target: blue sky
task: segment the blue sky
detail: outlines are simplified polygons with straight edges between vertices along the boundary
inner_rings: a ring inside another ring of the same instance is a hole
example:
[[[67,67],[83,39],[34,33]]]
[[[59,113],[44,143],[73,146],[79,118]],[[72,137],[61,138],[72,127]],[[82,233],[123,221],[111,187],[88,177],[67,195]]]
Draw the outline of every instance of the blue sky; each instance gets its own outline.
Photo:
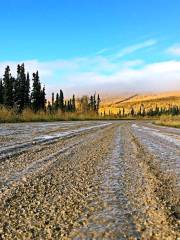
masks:
[[[151,91],[180,89],[180,0],[125,0],[25,0],[0,0],[0,29],[1,33],[0,42],[0,74],[7,63],[11,66],[13,74],[15,71],[15,65],[20,62],[25,62],[27,70],[31,72],[39,69],[42,80],[46,85],[49,92],[57,88],[62,87],[69,93],[74,91],[78,93],[98,90],[127,91]]]

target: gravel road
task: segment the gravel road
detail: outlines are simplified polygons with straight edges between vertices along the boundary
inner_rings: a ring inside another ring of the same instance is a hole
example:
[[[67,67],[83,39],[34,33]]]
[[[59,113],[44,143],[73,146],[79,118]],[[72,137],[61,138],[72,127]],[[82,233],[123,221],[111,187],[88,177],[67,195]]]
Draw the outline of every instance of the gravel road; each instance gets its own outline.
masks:
[[[32,239],[118,239],[122,240],[129,239],[176,240],[180,239],[180,130],[171,128],[156,126],[149,122],[115,121],[111,122],[93,121],[78,122],[69,122],[5,124],[0,124],[0,233],[0,239],[23,239],[27,240]]]

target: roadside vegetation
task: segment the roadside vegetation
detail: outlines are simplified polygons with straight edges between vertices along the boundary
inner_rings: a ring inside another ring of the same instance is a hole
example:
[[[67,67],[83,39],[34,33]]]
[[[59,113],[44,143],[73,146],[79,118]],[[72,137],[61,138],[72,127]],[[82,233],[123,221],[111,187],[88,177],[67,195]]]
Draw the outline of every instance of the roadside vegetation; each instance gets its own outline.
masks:
[[[95,94],[90,96],[84,96],[80,99],[76,99],[74,93],[71,99],[64,98],[64,94],[62,90],[59,90],[56,94],[52,93],[51,100],[47,101],[46,96],[45,86],[42,87],[38,71],[32,74],[32,80],[28,72],[26,73],[24,64],[17,66],[17,73],[16,77],[12,76],[10,68],[8,65],[5,69],[3,77],[0,81],[0,122],[18,122],[45,121],[73,120],[100,119],[99,113],[100,99],[99,94]],[[30,88],[30,81],[32,81],[32,88]]]
[[[72,121],[81,120],[79,121],[88,120],[153,120],[155,124],[174,127],[180,127],[180,115],[173,115],[168,113],[165,115],[155,114],[151,116],[146,114],[139,114],[141,113],[135,114],[125,114],[124,116],[117,114],[107,114],[97,113],[92,111],[88,111],[84,112],[83,111],[69,112],[62,112],[61,110],[55,111],[44,111],[42,110],[35,112],[30,108],[25,109],[21,112],[17,113],[14,108],[9,108],[9,109],[1,105],[0,110],[0,123],[5,123],[26,122],[30,122],[53,121]]]
[[[0,123],[6,123],[27,122],[43,122],[50,121],[75,121],[80,120],[78,121],[89,120],[116,120],[120,119],[119,117],[115,115],[109,116],[110,115],[102,116],[100,116],[102,115],[91,112],[85,112],[87,113],[79,112],[64,112],[58,111],[53,113],[47,112],[42,111],[34,112],[30,109],[26,109],[21,112],[22,113],[17,114],[13,109],[9,109],[2,107],[0,109]],[[126,119],[124,120],[129,120],[136,119],[130,116],[125,116],[127,117],[122,117],[121,120]]]
[[[173,127],[178,128],[180,128],[180,115],[176,116],[169,115],[167,116],[168,115],[164,115],[160,117],[160,119],[155,121],[154,123],[158,125],[165,126]]]
[[[147,106],[142,103],[138,102],[139,105],[134,105],[133,101],[131,105],[123,105],[116,109],[115,113],[110,106],[108,110],[103,107],[99,94],[94,94],[90,96],[85,95],[80,98],[76,98],[74,94],[73,94],[72,98],[65,98],[62,90],[61,89],[56,93],[52,92],[51,100],[47,100],[45,86],[42,86],[38,71],[32,74],[32,80],[28,72],[26,72],[24,64],[22,64],[17,66],[17,73],[16,77],[11,75],[11,71],[9,66],[6,67],[3,76],[0,80],[0,122],[21,122],[44,121],[80,120],[105,120],[130,119],[128,120],[137,119],[157,119],[160,124],[167,124],[178,127],[179,125],[179,117],[176,121],[172,116],[176,116],[180,115],[180,109],[179,104],[158,105],[153,106],[149,105]],[[128,98],[118,103],[123,104],[127,101],[132,101],[132,98],[137,98],[137,95]],[[30,87],[30,81],[32,81],[32,87]]]

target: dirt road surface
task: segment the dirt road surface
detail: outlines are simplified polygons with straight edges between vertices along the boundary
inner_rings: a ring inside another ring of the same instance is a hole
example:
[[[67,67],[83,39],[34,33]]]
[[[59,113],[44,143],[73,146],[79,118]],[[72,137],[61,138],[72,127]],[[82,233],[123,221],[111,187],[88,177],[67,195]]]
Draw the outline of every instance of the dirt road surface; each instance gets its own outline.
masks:
[[[0,233],[0,239],[26,239],[108,239],[161,239],[180,239],[180,130],[171,128],[156,126],[148,122],[116,121],[110,122],[87,121],[83,122],[68,122],[5,124],[0,124]]]

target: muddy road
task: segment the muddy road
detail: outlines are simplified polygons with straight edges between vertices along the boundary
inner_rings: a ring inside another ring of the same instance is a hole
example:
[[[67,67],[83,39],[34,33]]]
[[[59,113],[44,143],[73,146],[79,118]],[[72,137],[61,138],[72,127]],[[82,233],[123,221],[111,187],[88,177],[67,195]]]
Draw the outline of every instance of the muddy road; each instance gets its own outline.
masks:
[[[147,122],[135,122],[117,121],[110,122],[87,121],[83,122],[68,122],[5,124],[0,124],[0,239],[123,239],[180,239],[180,130],[176,129],[156,126]]]

